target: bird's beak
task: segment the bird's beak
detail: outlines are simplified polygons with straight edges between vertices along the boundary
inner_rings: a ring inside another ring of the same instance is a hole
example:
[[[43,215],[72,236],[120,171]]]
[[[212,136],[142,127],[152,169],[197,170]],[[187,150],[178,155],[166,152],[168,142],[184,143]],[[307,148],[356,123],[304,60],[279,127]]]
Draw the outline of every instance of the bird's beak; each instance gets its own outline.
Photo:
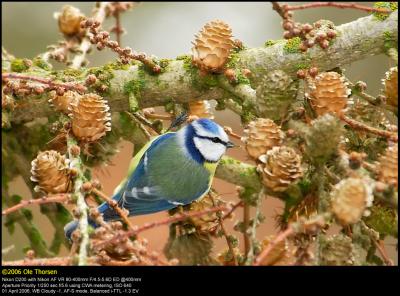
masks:
[[[228,141],[226,145],[227,148],[232,148],[236,146],[235,144],[230,141]]]

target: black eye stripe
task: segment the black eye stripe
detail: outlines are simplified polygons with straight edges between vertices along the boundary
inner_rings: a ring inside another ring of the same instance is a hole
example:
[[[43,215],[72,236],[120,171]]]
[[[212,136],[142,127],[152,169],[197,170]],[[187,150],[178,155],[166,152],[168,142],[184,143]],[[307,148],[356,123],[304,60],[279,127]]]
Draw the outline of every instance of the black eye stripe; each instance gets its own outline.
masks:
[[[224,145],[227,146],[227,143],[221,140],[220,138],[216,137],[210,137],[200,136],[196,135],[196,137],[200,138],[207,139],[215,143],[219,143]]]

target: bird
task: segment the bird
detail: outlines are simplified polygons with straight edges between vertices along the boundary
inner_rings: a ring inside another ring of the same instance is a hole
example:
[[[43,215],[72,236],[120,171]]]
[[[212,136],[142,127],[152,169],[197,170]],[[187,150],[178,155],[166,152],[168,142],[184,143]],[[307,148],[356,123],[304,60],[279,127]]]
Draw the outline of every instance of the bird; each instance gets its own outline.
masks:
[[[210,189],[218,163],[228,148],[235,147],[221,126],[212,120],[204,118],[200,118],[189,123],[176,132],[167,132],[152,139],[137,153],[130,163],[127,176],[116,188],[112,198],[120,207],[129,211],[129,216],[143,215],[168,210],[191,203],[204,197]],[[98,211],[106,221],[120,220],[120,215],[105,201],[98,206]],[[66,237],[70,239],[72,234],[78,226],[78,220],[73,220],[64,227]],[[94,228],[99,227],[90,217],[88,223]]]

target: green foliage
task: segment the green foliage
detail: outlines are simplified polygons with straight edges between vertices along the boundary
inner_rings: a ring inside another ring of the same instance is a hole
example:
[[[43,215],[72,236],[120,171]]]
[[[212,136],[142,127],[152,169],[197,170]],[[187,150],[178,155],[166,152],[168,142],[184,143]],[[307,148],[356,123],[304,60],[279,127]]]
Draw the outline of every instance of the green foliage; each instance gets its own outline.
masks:
[[[256,206],[257,204],[258,197],[258,193],[255,189],[246,187],[240,192],[239,196],[241,200],[245,203],[252,206]]]
[[[398,9],[398,3],[396,2],[377,2],[374,4],[374,8],[381,8],[388,9],[392,11],[394,11]],[[387,13],[373,12],[374,17],[379,20],[382,21],[383,21],[389,17],[390,13]]]
[[[398,224],[397,220],[398,220],[396,211],[392,208],[390,208],[377,204],[370,208],[371,214],[367,217],[364,218],[366,225],[371,228],[378,232],[382,237],[389,235],[397,238],[398,234]]]
[[[7,229],[8,232],[11,236],[15,231],[15,215],[7,215],[5,221],[4,225]]]
[[[32,221],[33,217],[32,211],[28,209],[24,208],[20,210],[22,211],[21,212],[25,217],[28,221]]]
[[[109,164],[112,156],[114,156],[118,151],[117,147],[120,140],[120,136],[112,130],[109,132],[97,142],[91,144],[89,148],[89,154],[82,157],[83,163],[90,167],[95,167],[104,164]]]
[[[338,145],[341,137],[343,133],[343,128],[341,122],[337,118],[329,114],[327,114],[315,120],[314,120],[311,128],[309,128],[305,137],[306,145],[306,154],[314,164],[319,165],[323,164],[337,152]]]
[[[300,53],[301,51],[299,47],[301,43],[301,39],[299,37],[295,37],[286,41],[286,42],[283,48],[284,52],[289,53]]]
[[[346,129],[346,138],[350,140],[346,142],[346,147],[349,151],[364,152],[367,154],[367,161],[376,161],[381,154],[386,150],[387,146],[387,141],[385,138],[372,135],[361,135],[352,129],[348,127]]]

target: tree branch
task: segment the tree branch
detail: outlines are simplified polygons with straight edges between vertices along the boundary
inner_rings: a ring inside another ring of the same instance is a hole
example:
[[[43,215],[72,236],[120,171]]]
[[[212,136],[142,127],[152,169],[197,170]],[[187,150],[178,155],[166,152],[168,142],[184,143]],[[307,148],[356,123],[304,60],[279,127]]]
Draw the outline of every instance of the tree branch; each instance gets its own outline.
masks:
[[[71,68],[75,69],[79,69],[82,65],[82,64],[85,60],[86,54],[89,50],[91,46],[89,36],[85,36],[82,41],[79,47],[79,52],[74,58],[71,65]],[[106,9],[109,4],[109,2],[99,2],[99,6],[95,11],[93,16],[93,20],[97,21],[101,24],[104,20],[106,17]]]
[[[26,207],[30,205],[36,204],[57,203],[63,203],[68,201],[71,195],[67,194],[58,194],[60,195],[46,197],[38,198],[39,199],[24,200],[17,204],[2,211],[2,215],[7,215],[20,209]]]
[[[279,42],[272,46],[247,49],[235,54],[237,62],[236,67],[249,69],[253,74],[251,78],[251,85],[255,88],[272,72],[276,70],[282,70],[293,79],[297,79],[296,73],[301,65],[312,64],[322,71],[352,63],[372,55],[376,55],[385,52],[384,45],[386,38],[390,33],[396,42],[398,38],[397,13],[392,13],[384,21],[377,20],[371,15],[337,27],[338,36],[333,40],[333,44],[326,49],[314,47],[305,54],[299,53],[287,53],[284,49],[286,41]],[[161,74],[155,75],[144,70],[142,66],[135,64],[125,68],[121,67],[117,69],[103,68],[104,71],[109,71],[113,77],[109,82],[110,87],[106,96],[112,111],[117,112],[129,110],[129,100],[132,95],[132,88],[135,92],[135,97],[140,108],[164,105],[170,102],[182,103],[198,100],[219,100],[225,98],[227,93],[232,96],[241,97],[244,103],[251,105],[257,93],[244,83],[234,87],[228,83],[225,77],[220,77],[216,74],[209,74],[207,78],[218,78],[218,83],[207,83],[207,79],[201,79],[196,68],[184,59],[168,61]],[[27,104],[16,109],[12,115],[11,123],[26,122],[38,117],[45,117],[54,111],[49,108],[47,101],[35,99],[35,104]],[[264,93],[272,92],[276,94],[277,90],[272,85],[265,89]],[[82,82],[90,70],[82,74]],[[286,89],[280,91],[284,93]]]

